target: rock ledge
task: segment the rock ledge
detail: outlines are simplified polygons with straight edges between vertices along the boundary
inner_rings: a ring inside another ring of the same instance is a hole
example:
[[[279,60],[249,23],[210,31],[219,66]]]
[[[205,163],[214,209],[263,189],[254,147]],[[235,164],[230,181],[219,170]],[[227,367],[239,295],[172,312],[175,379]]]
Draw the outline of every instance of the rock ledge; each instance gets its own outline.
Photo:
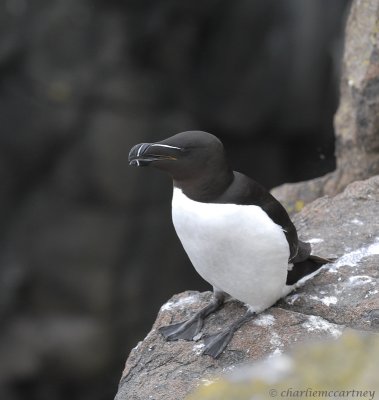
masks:
[[[346,328],[376,331],[379,326],[379,287],[378,283],[379,241],[379,175],[364,181],[356,182],[348,186],[344,192],[334,197],[323,197],[306,206],[294,219],[301,238],[311,242],[316,254],[338,258],[334,263],[326,265],[316,277],[306,282],[304,286],[241,328],[218,360],[201,355],[203,344],[201,338],[196,342],[165,342],[157,330],[161,326],[187,318],[209,301],[211,292],[201,293],[190,291],[176,295],[162,307],[151,331],[132,351],[126,363],[116,400],[155,399],[176,400],[185,398],[192,390],[224,372],[232,370],[238,365],[288,352],[297,343],[324,338],[338,338]],[[244,313],[244,308],[238,301],[229,301],[223,309],[208,318],[203,329],[203,335],[214,333]]]

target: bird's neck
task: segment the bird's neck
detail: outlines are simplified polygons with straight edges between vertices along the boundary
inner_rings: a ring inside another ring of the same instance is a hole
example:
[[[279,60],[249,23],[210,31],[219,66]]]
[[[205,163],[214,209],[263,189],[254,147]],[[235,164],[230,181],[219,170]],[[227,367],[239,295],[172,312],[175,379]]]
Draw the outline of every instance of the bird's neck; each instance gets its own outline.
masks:
[[[210,202],[214,201],[224,193],[233,181],[234,177],[232,170],[227,166],[224,168],[219,170],[215,173],[211,174],[203,174],[199,177],[184,179],[173,179],[174,187],[179,187],[187,197],[195,201],[204,202]]]

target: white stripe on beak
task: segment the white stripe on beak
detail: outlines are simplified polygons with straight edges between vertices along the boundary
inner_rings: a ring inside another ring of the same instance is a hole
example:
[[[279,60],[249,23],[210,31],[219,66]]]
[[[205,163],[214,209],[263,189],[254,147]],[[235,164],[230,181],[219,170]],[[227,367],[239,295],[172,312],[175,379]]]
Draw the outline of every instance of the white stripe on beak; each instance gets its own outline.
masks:
[[[179,147],[173,146],[162,144],[151,144],[151,147],[162,147],[176,149],[181,150],[181,148]]]

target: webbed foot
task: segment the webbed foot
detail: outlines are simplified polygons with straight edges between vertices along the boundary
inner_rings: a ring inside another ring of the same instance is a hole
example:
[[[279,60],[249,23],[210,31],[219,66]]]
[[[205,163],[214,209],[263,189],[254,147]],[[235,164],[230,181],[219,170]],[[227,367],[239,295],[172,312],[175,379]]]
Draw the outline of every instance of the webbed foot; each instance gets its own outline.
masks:
[[[203,318],[202,318],[196,314],[195,316],[190,319],[186,321],[181,322],[172,324],[167,326],[161,327],[159,329],[160,332],[167,341],[173,341],[181,339],[186,340],[192,340],[200,331],[203,325]]]
[[[231,340],[234,334],[242,325],[250,320],[257,315],[255,312],[248,310],[241,318],[236,321],[228,328],[216,334],[208,336],[204,340],[205,347],[202,354],[208,355],[214,358],[218,358],[225,349]]]
[[[164,336],[165,339],[169,341],[173,341],[181,339],[188,340],[192,340],[200,332],[206,317],[221,307],[224,302],[225,297],[222,292],[215,292],[215,296],[212,302],[199,311],[187,321],[180,322],[159,328],[160,333]]]
[[[233,330],[225,330],[213,335],[207,336],[204,340],[205,348],[204,346],[203,354],[208,355],[214,358],[218,358],[223,351],[229,343],[233,336],[234,332]]]

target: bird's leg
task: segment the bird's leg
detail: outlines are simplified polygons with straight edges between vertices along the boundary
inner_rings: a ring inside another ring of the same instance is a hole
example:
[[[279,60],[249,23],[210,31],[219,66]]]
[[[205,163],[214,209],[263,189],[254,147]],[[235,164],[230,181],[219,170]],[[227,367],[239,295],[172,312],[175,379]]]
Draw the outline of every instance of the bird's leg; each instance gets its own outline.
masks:
[[[225,293],[218,290],[214,290],[214,297],[211,303],[206,306],[199,311],[188,320],[162,327],[159,328],[160,333],[162,334],[167,341],[174,341],[180,339],[188,340],[192,340],[200,331],[203,325],[204,319],[209,315],[214,312],[221,307],[224,302],[225,298]]]
[[[257,314],[249,309],[241,318],[234,322],[231,326],[224,330],[216,334],[208,336],[204,340],[205,347],[204,347],[203,353],[217,359],[226,347],[232,338],[234,333],[245,323],[252,319],[255,315]]]

